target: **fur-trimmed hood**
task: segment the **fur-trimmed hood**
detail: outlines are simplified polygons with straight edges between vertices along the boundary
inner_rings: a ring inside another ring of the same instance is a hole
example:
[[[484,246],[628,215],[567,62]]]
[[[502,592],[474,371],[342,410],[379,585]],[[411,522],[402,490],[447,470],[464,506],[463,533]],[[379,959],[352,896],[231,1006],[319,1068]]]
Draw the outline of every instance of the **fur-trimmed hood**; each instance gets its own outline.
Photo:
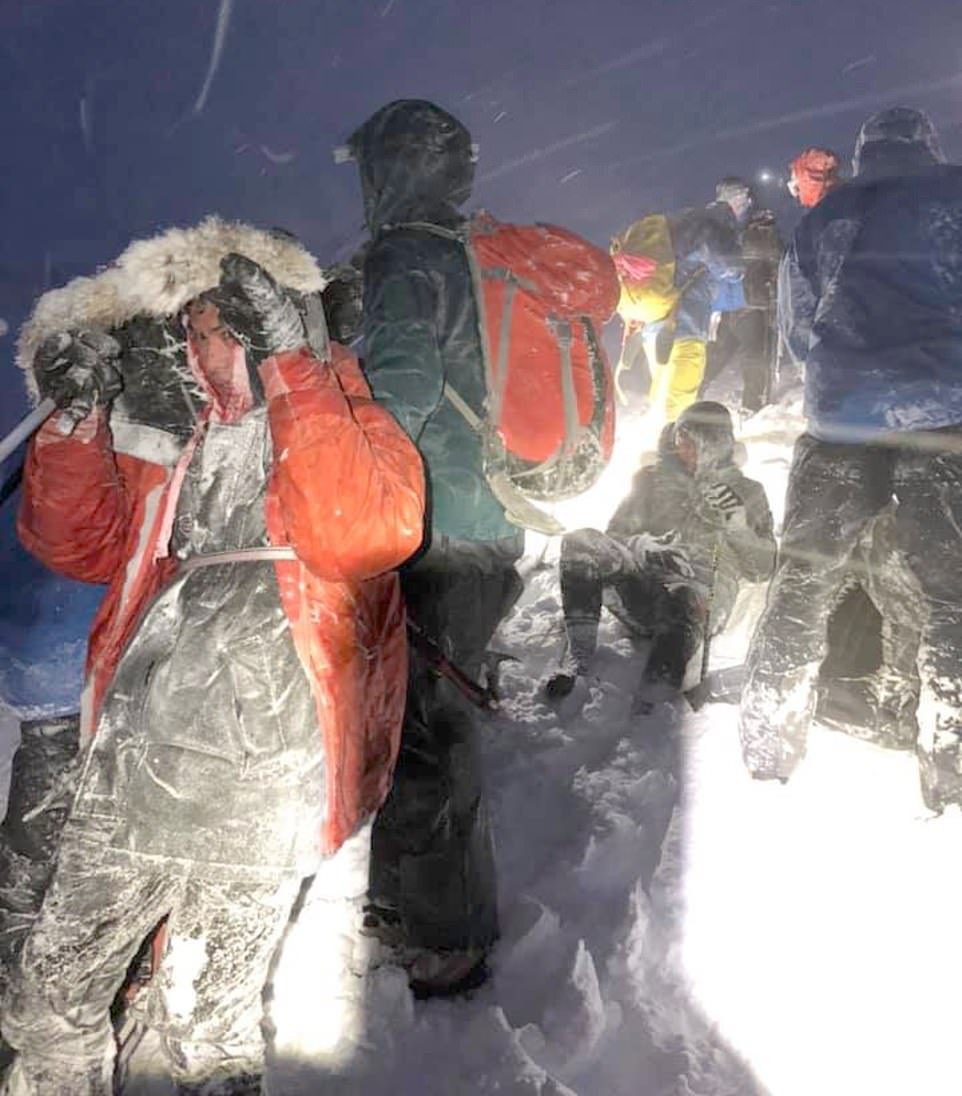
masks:
[[[171,228],[151,238],[134,241],[114,262],[93,276],[79,277],[39,298],[18,339],[17,359],[32,397],[36,397],[32,366],[37,349],[46,338],[59,332],[84,327],[116,328],[139,315],[160,318],[175,316],[191,299],[220,283],[220,260],[230,252],[240,252],[261,265],[284,287],[305,294],[322,291],[327,281],[317,262],[294,237],[279,231],[268,231],[211,216],[191,228]]]

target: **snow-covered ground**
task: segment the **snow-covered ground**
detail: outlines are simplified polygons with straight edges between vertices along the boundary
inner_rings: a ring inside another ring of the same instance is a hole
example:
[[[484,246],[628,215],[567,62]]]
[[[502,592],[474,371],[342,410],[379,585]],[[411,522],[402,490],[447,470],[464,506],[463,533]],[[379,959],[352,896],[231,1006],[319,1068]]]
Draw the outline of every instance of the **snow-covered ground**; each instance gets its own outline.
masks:
[[[281,1071],[271,1092],[347,1092],[373,1096],[562,1096],[750,1096],[881,1096],[960,1091],[954,992],[962,982],[962,879],[956,868],[962,841],[962,815],[954,810],[935,820],[922,807],[914,759],[815,727],[808,758],[788,786],[753,783],[740,765],[734,705],[663,708],[644,718],[629,713],[639,658],[612,618],[604,619],[601,646],[583,709],[557,711],[543,700],[539,686],[560,648],[560,604],[552,547],[541,545],[526,560],[526,592],[494,646],[518,658],[502,667],[503,707],[485,728],[488,785],[496,831],[503,930],[490,981],[465,1000],[413,1003],[400,971],[380,966],[372,976],[364,1021],[369,1049],[363,1078],[297,1088]],[[792,437],[798,429],[797,404],[789,400],[744,424],[745,472],[764,481],[779,521]],[[588,508],[568,520],[600,523],[623,491],[640,447],[637,420],[624,420],[616,465]],[[757,587],[742,596],[728,634],[713,647],[713,667],[739,663],[765,594]],[[297,1006],[323,1014],[327,1004],[320,993]]]

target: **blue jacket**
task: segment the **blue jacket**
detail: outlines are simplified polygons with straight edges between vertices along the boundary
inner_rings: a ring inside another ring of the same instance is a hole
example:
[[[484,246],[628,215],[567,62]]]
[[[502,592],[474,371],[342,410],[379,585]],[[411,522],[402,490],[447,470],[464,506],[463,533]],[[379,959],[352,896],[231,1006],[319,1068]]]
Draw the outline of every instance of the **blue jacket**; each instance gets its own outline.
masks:
[[[939,428],[962,424],[962,168],[941,164],[925,145],[882,140],[861,150],[857,179],[826,196],[798,225],[780,270],[779,319],[782,334],[793,356],[805,366],[805,408],[810,432],[828,440],[857,442],[884,432]]]
[[[64,579],[47,570],[21,546],[16,536],[15,523],[20,491],[15,491],[0,508],[0,660],[0,702],[11,707],[21,720],[70,714],[79,711],[88,636],[95,612],[105,589]],[[4,484],[17,467],[13,458],[2,466]]]
[[[676,257],[676,284],[685,286],[677,310],[676,338],[694,338],[707,341],[711,311],[745,307],[742,279],[744,270],[734,215],[726,203],[716,202],[706,207],[684,210],[671,216],[672,241]],[[724,295],[728,306],[724,308],[713,303]]]

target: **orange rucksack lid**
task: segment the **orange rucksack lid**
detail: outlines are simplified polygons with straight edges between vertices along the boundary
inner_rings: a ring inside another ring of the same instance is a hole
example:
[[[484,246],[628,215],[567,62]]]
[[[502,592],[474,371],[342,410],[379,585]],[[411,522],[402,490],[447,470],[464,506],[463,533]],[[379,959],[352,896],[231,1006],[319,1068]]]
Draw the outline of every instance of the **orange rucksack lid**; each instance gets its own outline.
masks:
[[[564,497],[589,487],[610,457],[614,438],[614,411],[612,374],[600,338],[601,328],[614,312],[619,298],[619,281],[609,253],[566,229],[548,224],[524,225],[504,224],[483,213],[472,220],[469,239],[482,289],[482,312],[487,344],[488,415],[508,454],[514,461],[538,467],[574,445],[573,430],[596,437],[601,465],[566,484],[560,470],[551,489],[541,488],[541,497]],[[571,408],[566,405],[568,339],[570,343],[570,375],[574,398]]]

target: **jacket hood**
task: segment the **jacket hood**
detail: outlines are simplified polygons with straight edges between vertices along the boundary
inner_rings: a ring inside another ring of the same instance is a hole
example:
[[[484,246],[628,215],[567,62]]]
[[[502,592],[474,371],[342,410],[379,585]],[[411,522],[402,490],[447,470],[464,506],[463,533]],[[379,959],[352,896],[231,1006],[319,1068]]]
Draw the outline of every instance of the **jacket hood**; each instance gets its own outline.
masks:
[[[946,161],[932,120],[924,112],[906,107],[894,107],[871,116],[862,126],[857,139],[853,156],[853,171],[855,176],[866,179],[895,175],[913,174],[925,168]]]
[[[696,453],[696,474],[712,468],[719,468],[733,463],[735,442],[731,415],[725,406],[714,401],[701,401],[691,405],[681,413],[674,425],[673,444],[677,446],[679,435],[684,434],[693,442]]]
[[[811,147],[801,152],[789,165],[788,190],[803,208],[814,208],[828,192],[838,186],[842,181],[839,173],[841,164],[839,156],[830,149]]]
[[[454,117],[432,103],[421,100],[397,100],[380,109],[357,129],[348,140],[348,147],[359,168],[366,223],[373,234],[386,225],[417,221],[446,225],[457,224],[463,219],[458,210],[470,196],[475,172],[475,154],[469,131]]]
[[[177,315],[188,302],[220,282],[220,260],[234,250],[259,263],[284,287],[302,294],[321,292],[327,281],[313,256],[289,233],[269,231],[211,216],[192,228],[172,228],[154,237],[133,242],[115,261],[94,276],[80,277],[41,296],[18,336],[17,361],[33,399],[37,395],[31,366],[36,352],[45,339],[58,332],[86,327],[116,328],[138,316],[165,318]]]

